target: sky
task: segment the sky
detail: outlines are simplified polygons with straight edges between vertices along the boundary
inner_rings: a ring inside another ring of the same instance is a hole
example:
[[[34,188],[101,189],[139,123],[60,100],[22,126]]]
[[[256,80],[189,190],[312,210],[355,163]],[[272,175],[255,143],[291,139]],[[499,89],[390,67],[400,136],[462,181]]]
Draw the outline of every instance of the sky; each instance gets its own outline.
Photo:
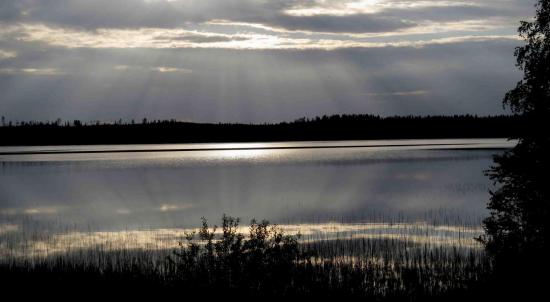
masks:
[[[472,114],[486,115],[507,113],[502,104],[503,95],[521,78],[521,72],[515,67],[514,48],[523,44],[516,34],[520,20],[530,20],[534,14],[534,0],[174,0],[0,0],[0,114],[8,120],[91,120],[170,119],[201,122],[273,122],[329,114],[367,113],[385,115]]]

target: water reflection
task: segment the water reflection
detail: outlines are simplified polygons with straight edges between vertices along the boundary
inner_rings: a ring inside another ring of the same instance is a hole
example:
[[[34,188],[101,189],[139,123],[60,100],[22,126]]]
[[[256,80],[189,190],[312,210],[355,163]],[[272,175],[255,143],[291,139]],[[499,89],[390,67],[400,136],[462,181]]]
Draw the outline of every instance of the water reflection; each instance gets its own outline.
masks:
[[[185,145],[186,148],[216,148],[224,150],[172,152],[6,155],[0,156],[0,222],[7,223],[30,215],[34,221],[54,221],[100,231],[117,229],[183,227],[196,226],[202,216],[214,219],[225,213],[248,220],[255,217],[283,223],[323,222],[342,219],[348,222],[371,221],[377,217],[401,216],[413,221],[423,218],[426,212],[441,212],[439,219],[453,219],[461,223],[466,219],[474,225],[484,214],[490,184],[482,172],[491,164],[491,156],[500,148],[507,147],[510,143],[503,140],[438,140],[424,141],[385,142],[345,142],[356,147],[331,149],[326,147],[344,142],[310,143],[323,149],[253,149],[264,147],[298,147],[306,143],[232,144]],[[64,147],[25,147],[32,151],[126,150],[129,146],[68,146]],[[162,145],[153,147],[167,150],[183,147],[180,145]],[[27,150],[23,147],[11,147],[10,151]],[[151,146],[131,146],[142,151]]]
[[[0,256],[5,259],[21,258],[41,258],[66,254],[72,251],[85,251],[96,250],[104,252],[120,250],[136,250],[141,249],[150,251],[161,250],[170,250],[178,248],[180,242],[185,243],[184,235],[199,229],[169,228],[146,230],[94,231],[89,232],[72,230],[39,236],[29,236],[17,233],[21,230],[18,225],[0,225],[0,234],[4,240],[0,248]],[[481,245],[473,239],[483,231],[478,227],[439,225],[435,225],[423,222],[411,223],[344,223],[330,222],[311,224],[291,224],[278,226],[288,235],[300,235],[300,242],[305,243],[311,242],[345,240],[379,240],[402,241],[412,245],[419,245],[426,248],[455,247],[467,249],[480,249]],[[248,234],[248,227],[240,227],[237,231],[243,234]],[[216,230],[217,237],[221,235],[221,229]]]

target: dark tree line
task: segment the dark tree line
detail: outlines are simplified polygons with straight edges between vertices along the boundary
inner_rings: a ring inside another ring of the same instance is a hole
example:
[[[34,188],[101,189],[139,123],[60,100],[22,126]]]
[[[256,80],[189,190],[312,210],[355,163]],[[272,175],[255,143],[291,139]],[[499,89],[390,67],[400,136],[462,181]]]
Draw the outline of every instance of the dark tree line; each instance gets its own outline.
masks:
[[[476,138],[517,136],[526,121],[520,117],[503,115],[495,116],[456,115],[452,116],[402,116],[384,117],[362,114],[354,115],[336,115],[310,118],[301,118],[291,122],[257,124],[201,123],[179,122],[175,120],[151,120],[143,119],[140,123],[117,121],[116,123],[84,122],[76,120],[71,122],[58,120],[53,122],[19,122],[15,125],[6,125],[0,128],[0,145],[50,145],[73,144],[111,144],[158,143],[277,141],[321,140],[388,139],[425,138]]]

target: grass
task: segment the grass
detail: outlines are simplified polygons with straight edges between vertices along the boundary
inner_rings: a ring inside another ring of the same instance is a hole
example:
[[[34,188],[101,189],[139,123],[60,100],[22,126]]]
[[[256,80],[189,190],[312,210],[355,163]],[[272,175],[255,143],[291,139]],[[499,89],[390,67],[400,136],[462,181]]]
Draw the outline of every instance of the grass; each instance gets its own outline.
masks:
[[[252,221],[249,228],[240,227],[239,220],[224,215],[220,228],[209,226],[205,219],[199,229],[170,229],[112,232],[85,232],[67,229],[55,232],[32,232],[18,229],[16,224],[4,224],[0,235],[0,281],[9,289],[27,287],[49,289],[61,286],[65,289],[89,290],[96,288],[135,292],[183,293],[187,295],[226,296],[278,296],[363,297],[378,300],[417,300],[463,298],[478,292],[492,268],[483,248],[473,240],[479,230],[473,227],[428,223],[393,222],[389,223],[331,223],[307,225],[272,225],[265,221]]]

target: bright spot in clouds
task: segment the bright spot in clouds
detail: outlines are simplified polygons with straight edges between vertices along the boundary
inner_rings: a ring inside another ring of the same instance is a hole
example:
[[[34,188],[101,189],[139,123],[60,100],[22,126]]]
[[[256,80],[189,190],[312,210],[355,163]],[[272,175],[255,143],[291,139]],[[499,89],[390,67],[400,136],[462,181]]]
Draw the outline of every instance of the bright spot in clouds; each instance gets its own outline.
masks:
[[[529,20],[534,14],[534,0],[288,0],[283,1],[231,0],[131,0],[51,0],[3,0],[0,17],[0,112],[10,120],[53,120],[57,119],[110,120],[144,118],[223,122],[263,122],[290,120],[303,116],[352,113],[397,114],[504,114],[501,104],[502,95],[521,77],[514,65],[513,50],[518,45],[517,28],[520,20]]]
[[[478,6],[480,2],[474,1],[400,1],[382,0],[328,1],[319,0],[310,2],[310,5],[299,4],[284,11],[286,14],[294,16],[313,16],[322,15],[343,16],[361,14],[372,14],[393,9],[413,9],[428,8]]]
[[[137,71],[146,72],[155,71],[161,73],[171,73],[188,74],[192,73],[192,69],[174,67],[162,66],[150,67],[142,66],[134,65],[136,66],[124,65],[116,65],[115,64],[114,69],[118,71]]]

